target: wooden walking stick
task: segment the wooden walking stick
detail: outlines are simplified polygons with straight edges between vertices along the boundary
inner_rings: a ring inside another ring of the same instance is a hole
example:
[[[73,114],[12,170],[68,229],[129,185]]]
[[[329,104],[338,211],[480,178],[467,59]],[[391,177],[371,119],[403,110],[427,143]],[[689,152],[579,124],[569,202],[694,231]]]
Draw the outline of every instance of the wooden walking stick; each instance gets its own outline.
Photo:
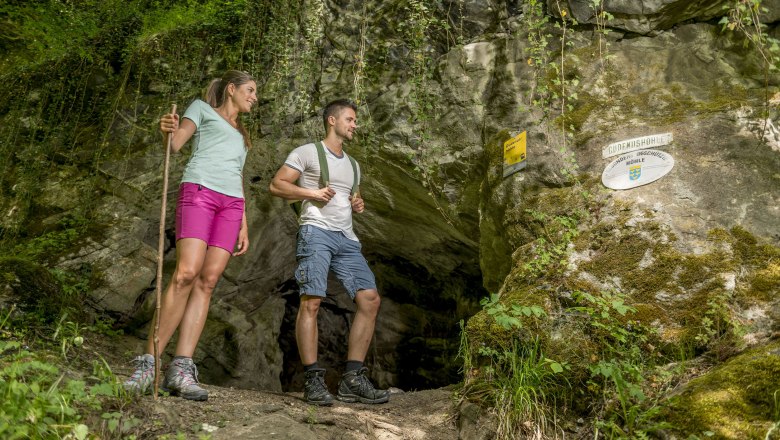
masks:
[[[154,400],[158,400],[160,367],[159,338],[159,327],[161,306],[163,266],[166,210],[167,206],[168,176],[171,146],[171,142],[174,132],[167,133],[165,152],[163,176],[163,183],[159,232],[157,269],[156,284],[156,307],[155,311],[153,340],[155,364],[154,379],[154,390],[153,392]],[[176,104],[172,104],[171,114],[176,114]]]

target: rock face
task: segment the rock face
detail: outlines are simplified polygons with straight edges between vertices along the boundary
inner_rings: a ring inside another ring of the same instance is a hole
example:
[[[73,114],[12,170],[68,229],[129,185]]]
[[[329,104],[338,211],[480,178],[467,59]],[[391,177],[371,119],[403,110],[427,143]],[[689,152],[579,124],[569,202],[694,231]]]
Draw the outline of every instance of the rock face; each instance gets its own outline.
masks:
[[[717,1],[647,0],[635,1],[605,0],[600,2],[597,8],[594,3],[583,0],[567,0],[563,1],[547,0],[548,9],[554,14],[560,16],[560,11],[567,10],[580,23],[597,24],[596,16],[604,12],[611,14],[614,18],[608,21],[607,26],[633,33],[645,35],[659,31],[669,29],[678,24],[689,20],[704,21],[724,15],[724,7],[729,6],[727,1]]]
[[[453,1],[416,9],[420,2],[324,2],[324,8],[299,11],[309,22],[302,47],[318,68],[291,72],[245,61],[245,66],[263,81],[265,95],[250,126],[254,142],[244,171],[251,242],[249,255],[232,259],[215,293],[206,328],[196,353],[204,382],[275,390],[300,388],[301,376],[293,334],[298,295],[293,278],[296,222],[288,207],[267,193],[270,180],[290,149],[322,135],[318,110],[333,97],[348,96],[360,101],[361,132],[348,151],[361,162],[367,213],[355,217],[356,229],[385,299],[367,364],[379,386],[433,387],[458,381],[459,321],[479,312],[479,300],[494,291],[545,307],[565,296],[547,281],[531,282],[525,265],[539,261],[540,236],[553,243],[562,218],[577,218],[581,241],[547,253],[566,262],[565,274],[580,288],[623,290],[668,337],[667,344],[697,337],[683,316],[651,312],[656,307],[673,307],[722,295],[737,295],[746,284],[755,295],[738,304],[737,318],[754,320],[745,344],[761,343],[777,331],[777,263],[760,264],[739,253],[740,240],[757,238],[770,247],[780,241],[780,136],[777,103],[778,76],[765,77],[762,62],[738,35],[723,32],[713,21],[723,14],[721,2],[604,1],[603,8],[615,17],[606,26],[632,35],[600,39],[588,24],[562,32],[547,22],[532,30],[528,5],[520,2]],[[90,221],[99,226],[51,254],[53,265],[64,270],[92,267],[90,303],[145,338],[153,312],[162,159],[154,119],[168,103],[168,87],[175,87],[180,108],[197,95],[206,78],[229,66],[223,55],[234,52],[233,41],[223,43],[224,52],[205,50],[202,33],[193,33],[191,60],[171,68],[172,60],[146,47],[135,48],[139,71],[126,67],[132,86],[123,88],[106,124],[102,144],[73,140],[79,147],[65,154],[51,141],[50,151],[24,153],[49,160],[58,173],[45,174],[42,195],[26,205],[23,167],[35,161],[20,153],[6,167],[3,229],[50,233],[62,218],[89,206]],[[661,148],[676,159],[673,172],[655,183],[626,191],[608,191],[593,182],[607,163],[600,150],[611,142],[670,131],[675,141]],[[324,304],[320,319],[320,363],[329,367],[328,383],[337,381],[354,307],[331,279],[332,295]],[[24,104],[5,97],[0,115],[21,136],[35,137],[35,107],[46,90],[33,88]],[[505,179],[502,174],[502,143],[524,129],[528,136],[528,168]],[[174,156],[166,228],[165,283],[169,279],[175,259],[173,200],[187,154]],[[559,15],[559,6],[583,24],[595,23],[590,1],[547,1],[547,11]],[[735,264],[721,271],[711,264],[722,245]],[[655,273],[667,274],[676,282],[641,288],[641,282]],[[90,93],[115,96],[117,74],[110,92],[90,81]],[[148,80],[147,72],[169,75],[171,84]],[[610,272],[609,265],[628,265],[632,274]],[[696,267],[663,272],[684,261]],[[764,22],[778,21],[771,8]],[[722,241],[712,241],[712,230],[720,231]],[[79,166],[95,171],[94,175],[81,174]],[[559,51],[563,34],[570,45]]]

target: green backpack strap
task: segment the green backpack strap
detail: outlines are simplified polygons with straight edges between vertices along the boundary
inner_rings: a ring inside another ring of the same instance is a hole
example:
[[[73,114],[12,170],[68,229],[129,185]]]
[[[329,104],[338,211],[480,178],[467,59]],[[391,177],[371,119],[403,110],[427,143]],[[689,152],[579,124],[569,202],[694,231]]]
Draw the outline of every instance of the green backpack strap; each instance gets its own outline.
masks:
[[[351,195],[354,196],[359,193],[360,175],[358,171],[358,166],[355,160],[352,156],[347,155],[348,158],[352,166],[353,172],[353,185],[351,191]]]
[[[321,189],[329,185],[329,169],[327,163],[327,159],[324,147],[321,141],[317,141],[315,145],[317,153],[320,171],[319,185]],[[288,203],[298,218],[301,214],[302,210],[302,200],[293,200]],[[354,169],[354,162],[353,167]]]
[[[300,216],[302,209],[302,201],[298,200],[291,200],[288,202],[290,207],[293,211],[295,213],[296,217],[300,217]]]
[[[319,141],[315,143],[317,151],[318,158],[320,171],[320,188],[324,188],[328,186],[329,182],[329,169],[327,164],[327,160],[325,150],[322,142]]]
[[[329,185],[329,169],[327,163],[327,159],[324,147],[321,141],[317,141],[315,145],[317,152],[320,170],[320,175],[319,184],[321,189]],[[354,196],[359,193],[360,175],[357,164],[354,158],[349,155],[347,155],[353,170],[353,185],[351,191],[351,195]],[[302,209],[302,201],[298,200],[299,201],[291,201],[290,206],[298,217],[300,216]]]

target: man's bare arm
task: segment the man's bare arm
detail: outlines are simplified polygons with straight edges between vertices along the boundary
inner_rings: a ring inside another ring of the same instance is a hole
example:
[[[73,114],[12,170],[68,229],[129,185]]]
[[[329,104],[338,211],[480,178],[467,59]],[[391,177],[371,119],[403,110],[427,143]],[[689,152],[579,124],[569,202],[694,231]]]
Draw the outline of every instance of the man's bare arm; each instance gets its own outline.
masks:
[[[329,187],[317,189],[310,189],[299,187],[296,183],[301,174],[300,172],[284,164],[278,171],[272,180],[269,189],[272,195],[289,200],[314,200],[322,202],[329,202],[336,192]]]

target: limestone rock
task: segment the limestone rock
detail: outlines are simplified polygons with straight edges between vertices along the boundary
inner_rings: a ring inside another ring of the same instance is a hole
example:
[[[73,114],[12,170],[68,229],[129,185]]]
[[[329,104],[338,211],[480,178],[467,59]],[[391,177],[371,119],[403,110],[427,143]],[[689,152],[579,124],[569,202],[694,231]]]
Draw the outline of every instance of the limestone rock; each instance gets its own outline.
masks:
[[[578,22],[595,24],[597,14],[602,10],[615,17],[607,22],[608,27],[621,29],[626,31],[644,35],[652,33],[656,31],[669,29],[675,25],[689,20],[706,21],[719,16],[726,15],[724,8],[728,3],[722,0],[717,2],[702,0],[693,1],[677,0],[645,0],[637,1],[607,0],[603,2],[602,9],[596,10],[593,6],[593,2],[582,0],[568,0],[557,2],[553,0],[547,0],[548,9],[555,15],[560,16],[559,5],[561,10],[568,10]]]

